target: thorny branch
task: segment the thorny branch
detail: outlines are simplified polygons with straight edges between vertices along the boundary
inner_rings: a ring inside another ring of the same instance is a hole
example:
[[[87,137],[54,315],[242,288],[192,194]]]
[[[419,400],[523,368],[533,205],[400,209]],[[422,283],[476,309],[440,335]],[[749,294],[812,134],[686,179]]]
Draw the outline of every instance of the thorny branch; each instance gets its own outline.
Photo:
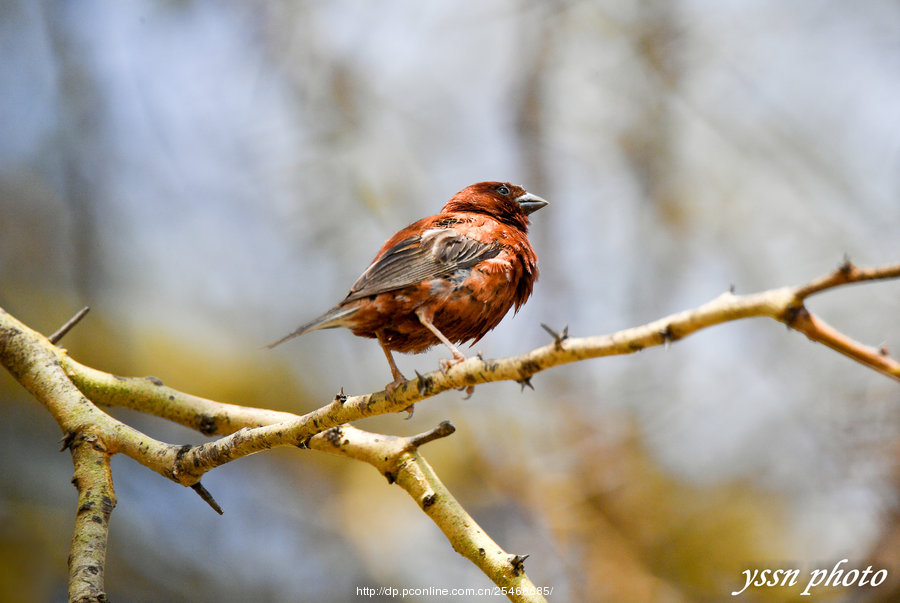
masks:
[[[749,317],[769,317],[890,378],[900,381],[900,364],[884,350],[865,346],[832,328],[807,310],[804,303],[809,296],[846,284],[900,277],[900,265],[862,269],[846,262],[834,272],[800,287],[787,287],[749,295],[727,292],[697,308],[674,314],[645,325],[602,336],[575,338],[544,326],[555,340],[550,344],[518,356],[492,360],[474,356],[444,372],[437,369],[399,387],[389,399],[383,391],[359,396],[338,395],[328,404],[303,416],[212,401],[168,388],[157,378],[121,378],[80,364],[50,341],[0,309],[0,361],[21,384],[46,406],[65,434],[65,441],[72,446],[80,497],[88,476],[103,487],[90,489],[92,493],[102,492],[100,521],[76,530],[71,557],[87,562],[73,565],[70,589],[78,584],[77,568],[100,564],[99,576],[89,587],[102,586],[102,567],[108,517],[115,500],[108,472],[108,456],[121,452],[172,480],[195,489],[214,509],[218,506],[199,481],[207,471],[235,459],[277,446],[298,446],[346,456],[372,464],[393,483],[398,483],[442,529],[456,550],[477,564],[497,585],[530,585],[521,567],[524,556],[506,554],[484,534],[449,493],[416,449],[424,443],[453,433],[452,426],[443,424],[427,434],[405,438],[365,432],[346,424],[370,416],[402,411],[443,391],[507,379],[528,385],[533,374],[557,365],[596,357],[633,353],[652,346],[668,344],[709,326]],[[104,413],[97,405],[128,407],[168,419],[221,438],[198,446],[177,446],[157,441]],[[85,477],[79,458],[96,456],[104,470]],[[95,510],[96,500],[88,508],[80,499],[78,512]],[[54,342],[65,333],[63,329],[52,337]]]
[[[845,263],[833,274],[800,287],[788,287],[747,295],[738,295],[728,292],[697,308],[668,316],[648,324],[608,335],[580,338],[557,336],[553,343],[521,355],[495,360],[473,357],[444,371],[435,370],[399,386],[390,399],[384,391],[357,396],[338,396],[328,404],[302,416],[288,418],[276,413],[255,419],[255,426],[236,423],[225,410],[197,412],[200,399],[171,390],[156,380],[124,379],[102,374],[79,364],[58,350],[59,361],[75,385],[99,404],[123,405],[160,415],[196,428],[199,419],[203,433],[225,433],[225,437],[180,452],[176,458],[163,451],[150,458],[145,454],[137,460],[185,485],[195,484],[206,471],[238,458],[277,446],[296,446],[327,429],[370,416],[402,411],[414,404],[444,391],[490,382],[509,380],[527,384],[534,374],[551,367],[590,358],[634,353],[647,348],[676,341],[704,328],[725,322],[752,317],[772,318],[893,379],[900,380],[900,363],[880,350],[863,345],[837,332],[805,309],[804,300],[811,295],[843,284],[900,277],[900,265],[881,268],[860,269]],[[192,410],[187,413],[178,403],[180,399]]]

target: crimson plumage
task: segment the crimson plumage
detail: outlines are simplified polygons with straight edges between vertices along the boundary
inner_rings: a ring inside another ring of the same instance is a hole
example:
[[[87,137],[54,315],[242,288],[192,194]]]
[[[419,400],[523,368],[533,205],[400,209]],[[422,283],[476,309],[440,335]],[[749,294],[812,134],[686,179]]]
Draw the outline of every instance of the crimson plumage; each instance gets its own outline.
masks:
[[[287,340],[318,329],[347,327],[356,335],[378,339],[389,362],[394,380],[387,388],[389,393],[405,380],[395,364],[390,351],[418,353],[442,342],[450,349],[454,363],[465,359],[453,343],[476,342],[497,325],[511,308],[519,309],[530,296],[538,275],[536,255],[527,238],[528,216],[549,203],[518,186],[500,182],[483,182],[469,186],[452,197],[438,214],[419,220],[399,231],[386,242],[343,301],[326,313],[269,346],[273,347]]]

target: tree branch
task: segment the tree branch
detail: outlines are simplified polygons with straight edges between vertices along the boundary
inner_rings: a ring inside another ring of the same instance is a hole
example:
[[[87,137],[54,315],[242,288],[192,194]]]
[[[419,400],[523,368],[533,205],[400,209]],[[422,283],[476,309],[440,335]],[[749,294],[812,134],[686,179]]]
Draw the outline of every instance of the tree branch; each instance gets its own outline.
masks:
[[[72,448],[79,507],[72,553],[70,588],[86,601],[102,600],[102,569],[109,515],[115,503],[109,471],[109,456],[121,452],[177,483],[190,486],[215,507],[215,502],[199,483],[204,473],[229,461],[277,446],[306,447],[368,462],[410,494],[446,535],[456,550],[480,567],[497,585],[526,587],[521,592],[535,593],[522,568],[523,556],[507,554],[489,539],[441,483],[417,449],[427,441],[453,433],[450,425],[408,439],[365,432],[345,424],[366,417],[405,410],[415,403],[450,389],[503,380],[528,384],[532,375],[548,368],[589,358],[633,353],[652,346],[666,344],[713,325],[749,317],[769,317],[892,379],[900,380],[900,364],[885,352],[860,344],[816,318],[803,305],[807,297],[844,284],[900,277],[900,265],[863,269],[846,262],[837,271],[802,286],[739,296],[729,292],[695,309],[674,314],[645,325],[602,336],[574,338],[546,327],[554,342],[518,356],[493,360],[475,356],[442,372],[438,369],[399,386],[391,399],[383,392],[350,397],[339,394],[328,404],[303,416],[218,402],[172,390],[155,378],[122,378],[79,364],[53,343],[0,308],[0,363],[48,409],[63,431],[66,444]],[[169,419],[220,439],[196,446],[176,446],[155,440],[101,411],[95,404],[127,407]],[[542,600],[538,592],[536,599],[509,597],[514,600]]]
[[[173,471],[177,470],[175,459],[180,448],[157,441],[103,412],[74,385],[61,366],[60,358],[65,356],[65,352],[51,344],[48,339],[25,325],[0,308],[0,361],[20,384],[45,406],[62,430],[66,440],[71,441],[79,437],[101,440],[100,446],[111,454],[122,452],[169,478],[174,479]]]
[[[433,430],[409,437],[400,437],[366,432],[347,425],[332,428],[310,439],[309,448],[362,461],[372,465],[391,483],[395,483],[405,490],[424,512],[443,532],[456,552],[468,559],[508,594],[509,600],[521,602],[536,602],[546,600],[524,572],[522,556],[509,554],[491,539],[448,490],[425,459],[418,452],[419,446],[439,438],[451,435],[456,429],[446,420]]]
[[[877,350],[862,345],[845,336],[839,336],[805,309],[802,301],[810,295],[844,284],[900,277],[900,265],[881,268],[861,269],[844,265],[833,274],[801,287],[788,287],[747,295],[736,295],[728,291],[700,307],[671,315],[645,325],[606,335],[580,338],[556,337],[553,343],[521,355],[494,360],[472,357],[443,371],[436,370],[400,385],[390,399],[384,391],[358,396],[338,396],[330,403],[304,415],[254,427],[247,426],[218,440],[193,447],[179,456],[170,472],[179,483],[192,486],[207,471],[235,459],[274,447],[299,445],[318,433],[336,426],[371,416],[403,411],[412,405],[447,390],[504,380],[526,382],[536,373],[558,365],[599,357],[634,353],[647,348],[676,341],[704,328],[730,321],[752,317],[772,318],[893,379],[900,380],[900,363]],[[114,404],[129,395],[103,378],[106,386],[87,382],[94,374],[61,353],[60,361],[74,382],[87,391],[100,403]],[[130,394],[129,406],[141,405],[153,412],[187,424],[179,410],[171,409],[173,390],[143,386],[138,395]],[[216,417],[215,426],[218,432],[218,422],[236,427],[244,411],[205,404],[200,398],[181,398],[197,409],[206,408],[205,417]]]
[[[72,482],[78,491],[78,502],[73,539],[68,559],[69,575],[69,601],[73,603],[102,603],[107,601],[104,585],[105,561],[108,537],[109,520],[116,503],[110,467],[110,456],[97,438],[77,437],[68,444],[71,449],[75,470]]]
[[[900,264],[888,266],[867,268],[854,266],[849,259],[845,259],[835,272],[815,280],[806,285],[796,288],[796,294],[800,302],[815,294],[844,284],[859,283],[869,281],[896,278],[900,277]]]
[[[57,374],[61,389],[69,391],[72,383],[98,403],[131,407],[182,423],[206,433],[225,433],[224,438],[189,448],[170,446],[154,440],[102,413],[77,392],[79,403],[92,424],[101,426],[108,438],[115,434],[116,449],[171,479],[189,487],[198,482],[207,471],[235,459],[274,447],[299,445],[324,430],[367,417],[406,410],[410,405],[450,389],[503,380],[527,382],[534,374],[551,367],[590,358],[631,353],[681,339],[701,329],[729,321],[752,317],[770,317],[893,379],[900,380],[900,363],[877,349],[866,347],[828,327],[804,308],[803,301],[808,296],[843,284],[900,277],[900,266],[862,269],[845,264],[832,274],[800,287],[775,289],[755,294],[738,296],[728,292],[695,309],[674,314],[645,325],[602,336],[579,338],[557,337],[553,343],[518,356],[494,360],[473,357],[444,371],[436,370],[400,385],[389,399],[384,391],[358,396],[337,396],[331,403],[301,416],[216,403],[167,388],[156,378],[130,379],[113,376],[82,365],[7,314],[0,316],[23,341],[41,362],[25,362],[30,354],[3,361],[15,376],[22,372],[23,384],[47,405],[64,430],[73,418],[45,393],[32,391],[34,379],[28,377],[26,367],[40,365],[53,369],[61,365],[72,382]]]

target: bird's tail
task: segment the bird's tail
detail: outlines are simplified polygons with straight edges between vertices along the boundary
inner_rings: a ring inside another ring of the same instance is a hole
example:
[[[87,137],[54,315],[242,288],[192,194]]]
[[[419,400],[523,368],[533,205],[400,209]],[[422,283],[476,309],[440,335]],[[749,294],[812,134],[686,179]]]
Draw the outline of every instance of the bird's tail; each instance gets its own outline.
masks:
[[[280,339],[265,346],[266,348],[271,349],[293,338],[298,337],[314,330],[332,328],[344,326],[343,321],[356,313],[358,308],[354,307],[336,306],[321,316],[299,327],[291,333]]]

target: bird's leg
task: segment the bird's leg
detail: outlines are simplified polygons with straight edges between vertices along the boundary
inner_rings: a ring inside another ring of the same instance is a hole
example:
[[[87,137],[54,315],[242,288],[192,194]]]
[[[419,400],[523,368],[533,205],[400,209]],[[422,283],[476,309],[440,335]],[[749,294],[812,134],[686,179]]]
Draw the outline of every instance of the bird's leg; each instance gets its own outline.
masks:
[[[459,349],[448,340],[432,322],[433,315],[431,315],[423,308],[416,309],[416,314],[420,322],[428,329],[444,344],[448,347],[453,356],[453,360],[441,359],[440,366],[442,373],[446,374],[447,369],[454,365],[464,361],[466,359]],[[468,399],[474,393],[474,386],[470,385],[464,388],[467,394],[465,399]]]
[[[415,312],[420,322],[438,338],[442,343],[448,347],[453,357],[453,361],[448,361],[448,367],[466,360],[465,356],[461,353],[455,345],[448,340],[432,322],[433,317],[424,308],[420,307]]]
[[[396,388],[405,383],[407,380],[397,367],[390,350],[387,346],[381,331],[379,331],[375,334],[389,364],[394,380],[385,386],[385,390],[388,397],[392,399]],[[408,413],[407,419],[411,418],[413,413],[413,405],[405,409]]]
[[[391,351],[387,346],[381,331],[375,333],[389,364],[394,381],[388,384],[386,388],[391,395],[395,389],[407,381],[405,377],[398,368],[393,358]]]
[[[422,324],[427,328],[443,343],[448,347],[453,356],[453,360],[441,359],[440,364],[442,373],[446,374],[447,369],[454,365],[464,361],[467,358],[459,351],[457,347],[450,342],[431,321],[432,318],[423,307],[416,310],[416,314]],[[474,390],[474,386],[470,385],[464,388],[467,393],[466,399],[470,398]]]

